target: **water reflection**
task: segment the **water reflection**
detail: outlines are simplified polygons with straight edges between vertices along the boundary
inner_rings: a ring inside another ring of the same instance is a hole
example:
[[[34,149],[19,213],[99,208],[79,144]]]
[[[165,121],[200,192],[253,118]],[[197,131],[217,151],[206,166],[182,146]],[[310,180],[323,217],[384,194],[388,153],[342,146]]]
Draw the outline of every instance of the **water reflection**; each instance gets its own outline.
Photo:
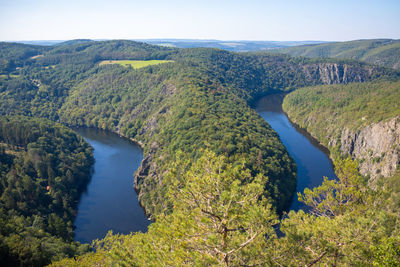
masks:
[[[324,177],[325,176],[331,179],[336,179],[332,163],[329,158],[327,149],[319,145],[318,142],[303,130],[293,125],[283,111],[281,106],[284,96],[283,94],[278,94],[274,95],[269,95],[262,98],[256,104],[256,110],[271,126],[279,135],[282,142],[297,165],[297,181],[296,192],[303,192],[305,188],[312,188],[321,185]],[[305,205],[297,200],[297,195],[295,193],[290,209],[296,211],[300,209],[307,210]]]
[[[115,134],[96,129],[86,128],[76,128],[75,131],[82,136],[94,149],[94,154],[95,162],[93,175],[85,193],[83,193],[78,206],[78,213],[75,222],[75,240],[82,242],[90,242],[95,239],[103,238],[109,230],[113,230],[113,232],[126,234],[137,231],[146,231],[150,222],[145,215],[143,210],[139,204],[136,193],[133,187],[133,174],[140,164],[142,159],[142,152],[139,146]]]

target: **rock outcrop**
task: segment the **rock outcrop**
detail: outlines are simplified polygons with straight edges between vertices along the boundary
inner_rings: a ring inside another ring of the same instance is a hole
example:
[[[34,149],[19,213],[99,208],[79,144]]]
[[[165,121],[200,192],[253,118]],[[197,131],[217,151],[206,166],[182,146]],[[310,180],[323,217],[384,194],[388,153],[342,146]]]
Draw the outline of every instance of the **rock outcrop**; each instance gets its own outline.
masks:
[[[155,142],[153,142],[150,147],[150,151],[145,155],[142,161],[140,166],[134,175],[134,187],[137,193],[139,201],[141,204],[145,193],[142,189],[145,188],[152,188],[148,181],[157,181],[158,173],[158,167],[154,160],[155,155],[159,145]],[[144,208],[146,214],[150,217],[152,212],[151,207],[145,206],[141,206]]]
[[[371,80],[371,75],[375,74],[375,69],[373,66],[365,65],[355,66],[351,66],[347,64],[333,63],[316,63],[314,64],[307,64],[303,66],[303,70],[307,79],[311,81],[315,84],[345,84],[351,82],[362,82],[366,81]]]
[[[396,117],[388,121],[375,123],[360,129],[354,132],[346,128],[343,129],[341,133],[340,140],[332,140],[329,144],[330,146],[334,146],[339,142],[341,153],[352,155],[352,158],[360,160],[360,172],[364,175],[369,175],[373,180],[380,175],[387,177],[393,175],[400,162],[400,117]]]

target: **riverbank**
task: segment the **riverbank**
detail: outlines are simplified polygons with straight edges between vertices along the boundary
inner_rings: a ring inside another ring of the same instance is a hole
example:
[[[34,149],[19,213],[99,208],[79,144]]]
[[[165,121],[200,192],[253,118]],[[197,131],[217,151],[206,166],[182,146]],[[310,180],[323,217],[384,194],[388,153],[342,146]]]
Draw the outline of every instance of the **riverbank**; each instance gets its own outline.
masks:
[[[282,109],[282,104],[285,94],[276,94],[274,95],[268,95],[258,100],[255,109],[263,119],[265,119],[278,134],[282,142],[297,165],[297,177],[296,192],[302,192],[307,188],[313,188],[322,184],[324,175],[330,179],[337,179],[334,170],[333,164],[329,157],[329,151],[320,145],[317,140],[313,138],[306,132],[300,129],[294,124],[289,119]],[[299,201],[295,192],[289,210],[293,210],[298,211],[299,209],[308,210],[308,207]]]
[[[78,207],[78,213],[75,220],[75,240],[82,242],[90,242],[95,239],[102,239],[110,229],[115,233],[127,234],[131,232],[141,231],[145,233],[150,222],[139,204],[137,196],[133,186],[133,174],[139,167],[143,158],[141,148],[133,142],[114,133],[92,128],[74,128],[94,149],[94,156],[95,160],[93,176],[87,188],[87,191],[82,194]]]

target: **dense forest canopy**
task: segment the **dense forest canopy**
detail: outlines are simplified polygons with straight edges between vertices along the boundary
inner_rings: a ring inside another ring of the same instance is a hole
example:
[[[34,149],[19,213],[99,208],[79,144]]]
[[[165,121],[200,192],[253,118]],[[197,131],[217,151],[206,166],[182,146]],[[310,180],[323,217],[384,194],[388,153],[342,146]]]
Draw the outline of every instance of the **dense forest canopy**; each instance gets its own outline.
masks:
[[[1,60],[12,62],[8,54],[17,54],[12,64],[7,63],[0,70],[0,114],[45,118],[68,125],[94,127],[116,132],[138,142],[144,148],[144,161],[135,176],[135,186],[139,193],[139,199],[148,214],[156,220],[148,234],[138,234],[131,237],[113,236],[99,243],[98,252],[82,258],[105,262],[103,250],[112,251],[110,257],[125,264],[151,262],[158,266],[163,258],[171,264],[175,261],[183,263],[194,262],[205,264],[242,264],[248,260],[256,264],[275,263],[286,265],[312,262],[318,253],[329,254],[328,263],[339,258],[351,263],[354,258],[338,257],[346,247],[334,250],[333,243],[319,243],[312,237],[300,236],[291,225],[301,221],[315,220],[307,214],[292,214],[286,232],[288,245],[277,241],[272,228],[277,221],[276,213],[281,214],[289,207],[296,185],[296,166],[274,131],[250,106],[260,96],[278,92],[288,92],[300,87],[327,84],[343,84],[376,80],[394,81],[400,78],[400,73],[394,70],[351,60],[294,58],[287,55],[264,53],[234,53],[217,49],[202,48],[184,49],[169,48],[122,40],[97,42],[81,40],[52,47],[30,46],[2,43]],[[171,62],[136,69],[116,64],[100,65],[103,60],[167,60]],[[213,201],[210,205],[196,201],[212,187],[216,174],[221,181],[219,192],[214,192]],[[297,259],[294,247],[297,241],[317,246],[319,250],[301,251]],[[395,229],[388,227],[384,231],[392,231],[395,236],[378,236],[374,240],[386,240],[389,246],[397,242]],[[272,259],[270,254],[289,249],[293,259]],[[316,224],[308,223],[304,233],[314,234],[311,226],[322,227],[327,221],[315,219]],[[189,239],[190,235],[199,231],[207,237],[205,243],[198,243],[198,239]],[[219,206],[221,201],[229,213],[220,215],[209,210]],[[355,253],[363,259],[376,252],[360,250]],[[202,173],[205,166],[220,166],[220,171],[210,168],[211,176]],[[344,212],[345,218],[330,218],[332,223],[348,220],[352,215]],[[366,221],[393,215],[373,213]],[[362,206],[353,209],[359,212],[371,203],[366,198]],[[232,197],[247,194],[253,197],[242,201]],[[199,251],[187,254],[188,249],[198,246]],[[71,218],[68,212],[63,218],[63,222],[70,222]],[[238,228],[232,228],[231,216],[240,216],[232,221]],[[154,251],[154,244],[159,248],[164,245],[165,250]],[[357,168],[349,164],[345,166],[354,172]],[[182,218],[188,218],[185,225],[181,227]],[[350,206],[340,202],[337,209],[344,210],[341,205]],[[206,249],[211,246],[215,251],[210,254]],[[318,192],[303,200],[317,197]],[[269,240],[262,239],[265,235],[272,236]],[[144,243],[142,252],[137,246]],[[193,199],[193,191],[200,194]],[[204,229],[197,228],[204,222]],[[171,248],[175,252],[167,256]],[[61,237],[68,241],[69,235]],[[232,203],[225,203],[231,197]],[[176,246],[176,251],[169,246]]]
[[[117,40],[100,42],[81,42],[49,48],[38,57],[25,57],[22,67],[13,72],[15,77],[5,73],[0,81],[0,113],[44,117],[71,125],[96,127],[118,132],[143,144],[149,166],[143,166],[136,178],[137,189],[141,191],[139,197],[147,212],[152,213],[160,212],[167,203],[160,183],[164,170],[174,159],[177,148],[189,153],[195,158],[199,157],[198,149],[208,145],[215,152],[225,154],[231,163],[245,157],[247,166],[255,176],[260,173],[267,176],[266,192],[274,201],[279,212],[288,206],[295,187],[295,171],[293,163],[274,132],[248,105],[256,97],[274,92],[291,90],[298,87],[323,83],[345,83],[353,81],[361,82],[380,77],[394,79],[400,75],[391,70],[351,61],[340,61],[296,59],[288,56],[259,53],[237,54],[216,49],[174,49],[127,41]],[[133,59],[137,60],[168,59],[174,62],[137,69],[115,65],[99,66],[99,62],[108,59]]]
[[[353,130],[357,130],[370,124],[389,120],[400,115],[400,102],[395,100],[400,99],[400,82],[378,81],[379,82],[359,83],[352,83],[345,85],[328,85],[302,88],[292,93],[286,97],[283,106],[286,112],[288,112],[291,118],[309,131],[314,133],[324,145],[328,146],[328,140],[322,131],[330,126],[335,128],[330,134],[338,137],[342,128],[347,127]],[[308,123],[304,116],[305,113],[307,117],[313,118],[313,123]]]
[[[0,261],[4,266],[23,265],[41,265],[48,264],[52,260],[74,255],[87,251],[87,247],[73,241],[73,221],[76,210],[76,202],[79,198],[89,179],[90,168],[93,161],[92,150],[84,140],[68,128],[44,119],[21,117],[7,117],[0,118],[0,235]]]
[[[185,155],[180,155],[177,161],[179,167],[171,165],[171,176],[176,178],[168,193],[174,196],[174,209],[171,214],[158,216],[147,232],[127,235],[114,235],[110,233],[102,240],[95,242],[96,251],[73,259],[65,259],[50,266],[101,266],[196,265],[232,266],[243,265],[278,266],[300,266],[327,265],[350,266],[354,265],[371,266],[397,266],[400,261],[399,208],[399,172],[388,180],[382,180],[378,188],[367,187],[365,178],[359,174],[356,163],[349,159],[338,159],[335,163],[338,180],[325,180],[321,186],[300,194],[299,199],[312,207],[312,213],[296,212],[291,211],[281,222],[280,230],[281,236],[277,236],[276,231],[277,218],[262,196],[262,177],[258,176],[243,183],[243,177],[251,177],[243,167],[227,164],[223,156],[219,157],[207,150],[188,170],[182,171],[181,167],[186,165]]]

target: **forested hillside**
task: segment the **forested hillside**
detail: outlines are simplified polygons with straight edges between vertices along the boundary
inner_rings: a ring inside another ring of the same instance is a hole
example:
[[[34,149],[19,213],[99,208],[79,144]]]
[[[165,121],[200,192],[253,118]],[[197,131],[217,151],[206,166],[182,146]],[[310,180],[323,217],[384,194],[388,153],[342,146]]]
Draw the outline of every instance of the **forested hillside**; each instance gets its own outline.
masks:
[[[132,259],[127,265],[144,264],[147,260],[155,265],[195,262],[206,264],[221,263],[243,264],[247,261],[265,263],[266,242],[275,242],[273,227],[277,222],[277,213],[281,214],[289,205],[296,186],[296,167],[277,135],[251,107],[254,100],[263,95],[296,89],[300,87],[324,84],[341,84],[377,80],[397,80],[400,76],[398,71],[349,60],[315,59],[293,58],[289,56],[260,53],[237,54],[216,49],[174,49],[127,41],[67,43],[53,48],[45,47],[34,56],[23,56],[17,67],[3,70],[0,79],[0,114],[43,117],[69,125],[96,127],[116,132],[138,142],[144,148],[144,161],[135,176],[135,184],[141,203],[156,222],[150,228],[148,234],[138,234],[131,237],[109,237],[114,240],[103,244],[105,249],[118,247],[116,254],[126,260]],[[170,62],[136,69],[116,64],[100,65],[103,60],[168,60]],[[309,251],[303,251],[306,263],[316,256]],[[289,228],[288,238],[297,239],[293,228]],[[299,220],[315,220],[300,213]],[[315,244],[315,240],[304,237],[304,242]],[[90,254],[98,260],[104,260],[100,254]],[[365,220],[373,220],[379,215],[373,214]],[[192,233],[199,233],[207,238],[198,238]],[[382,235],[375,238],[379,240],[389,237]],[[139,243],[145,251],[136,250]],[[11,44],[8,49],[21,49]],[[301,263],[295,258],[290,264]],[[263,239],[265,235],[271,236],[270,240]],[[210,247],[215,248],[212,253],[208,253]],[[367,198],[363,204],[371,204]],[[120,242],[129,242],[121,247]],[[387,231],[395,231],[388,226]],[[333,253],[329,246],[325,248]]]
[[[353,81],[361,82],[380,77],[394,78],[400,75],[393,71],[351,61],[329,61],[297,59],[282,55],[248,54],[237,54],[215,49],[174,49],[127,41],[108,41],[104,42],[90,42],[57,46],[37,57],[26,59],[14,77],[8,76],[1,79],[0,101],[0,113],[45,117],[71,125],[96,127],[118,132],[141,143],[144,149],[145,159],[135,178],[140,200],[149,214],[158,213],[169,206],[169,200],[165,198],[165,182],[162,174],[174,160],[176,152],[180,150],[189,154],[192,159],[199,157],[199,148],[208,148],[219,154],[224,154],[231,163],[244,159],[247,167],[253,175],[261,174],[265,175],[266,196],[271,197],[278,211],[282,211],[288,206],[295,187],[295,169],[292,161],[274,132],[247,104],[257,97],[273,92],[290,90],[302,86],[327,83],[345,83]],[[101,61],[109,59],[133,59],[137,60],[156,59],[168,59],[174,62],[137,69],[115,65],[98,65]]]
[[[300,46],[278,49],[277,52],[288,54],[292,56],[298,57],[298,56],[314,58],[333,58],[354,59],[369,63],[396,69],[400,69],[400,40],[384,39],[372,39],[370,40],[360,40],[344,42],[338,42],[319,44],[315,44]]]
[[[325,146],[331,149],[337,149],[341,152],[359,160],[362,173],[373,178],[380,176],[390,176],[394,174],[400,163],[400,100],[400,82],[380,81],[382,82],[354,83],[346,85],[331,85],[303,88],[291,93],[284,99],[283,108],[290,118],[292,120],[310,133]]]
[[[144,144],[145,159],[135,178],[136,189],[139,189],[139,199],[150,214],[158,213],[168,205],[163,195],[168,184],[158,182],[163,180],[161,173],[174,161],[175,153],[179,150],[189,153],[193,159],[199,157],[198,149],[207,146],[215,152],[225,154],[231,163],[245,157],[247,166],[254,175],[261,173],[269,177],[266,187],[280,212],[287,206],[294,188],[294,170],[287,155],[276,136],[263,120],[246,105],[258,96],[311,84],[328,83],[337,83],[369,80],[379,76],[396,77],[396,73],[375,67],[354,62],[324,62],[295,60],[286,56],[264,55],[239,55],[212,49],[190,49],[181,51],[173,57],[174,63],[153,66],[136,71],[116,66],[101,66],[96,74],[73,87],[69,96],[61,109],[60,119],[67,124],[93,126],[119,132]]]
[[[90,168],[93,161],[92,150],[86,142],[72,131],[65,127],[47,120],[23,117],[4,117],[0,118],[0,262],[2,266],[39,266],[47,264],[54,260],[68,257],[88,251],[88,247],[73,241],[73,221],[76,211],[76,202],[79,198],[89,179]]]
[[[42,52],[50,50],[49,47],[42,46],[28,45],[16,43],[10,43],[0,42],[0,74],[6,75],[15,71],[17,67],[21,67],[29,58],[42,54]]]

